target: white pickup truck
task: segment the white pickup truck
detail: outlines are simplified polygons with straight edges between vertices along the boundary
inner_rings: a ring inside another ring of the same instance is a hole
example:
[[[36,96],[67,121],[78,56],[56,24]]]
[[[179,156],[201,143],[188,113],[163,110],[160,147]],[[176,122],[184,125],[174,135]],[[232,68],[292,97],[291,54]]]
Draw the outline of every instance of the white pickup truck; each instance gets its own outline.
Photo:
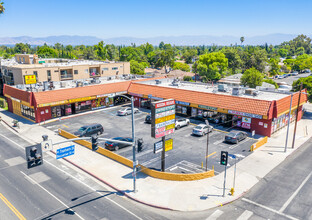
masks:
[[[176,119],[175,124],[175,129],[177,130],[184,126],[188,126],[190,124],[190,120],[188,119],[183,118],[179,119]]]

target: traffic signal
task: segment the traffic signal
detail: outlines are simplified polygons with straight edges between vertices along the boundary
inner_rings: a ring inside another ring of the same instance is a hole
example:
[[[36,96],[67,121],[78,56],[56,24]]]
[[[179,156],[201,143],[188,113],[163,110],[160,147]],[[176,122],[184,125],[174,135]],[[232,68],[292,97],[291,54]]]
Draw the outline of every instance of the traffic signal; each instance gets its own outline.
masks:
[[[94,136],[91,136],[92,146],[92,151],[97,151],[98,149],[98,138],[95,134]]]
[[[228,152],[224,151],[221,151],[221,155],[220,164],[223,165],[227,166],[228,160]]]
[[[144,139],[140,138],[137,140],[138,148],[138,153],[142,151],[143,149],[143,140]]]
[[[28,169],[43,164],[43,160],[42,151],[41,145],[33,145],[35,146],[30,146],[25,148],[26,153],[27,167]]]

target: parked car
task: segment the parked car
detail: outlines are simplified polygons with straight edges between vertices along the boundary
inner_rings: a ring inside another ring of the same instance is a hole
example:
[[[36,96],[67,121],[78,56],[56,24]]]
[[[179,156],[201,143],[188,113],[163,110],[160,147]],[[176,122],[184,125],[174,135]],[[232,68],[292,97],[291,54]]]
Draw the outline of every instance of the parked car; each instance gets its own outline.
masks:
[[[145,123],[151,124],[151,115],[149,115],[151,114],[147,115],[145,119]]]
[[[283,75],[279,75],[278,74],[277,79],[283,79],[285,77]]]
[[[296,71],[292,72],[289,74],[292,76],[297,76],[299,73]]]
[[[192,133],[193,135],[202,136],[209,133],[213,131],[213,127],[210,125],[202,124],[197,125],[193,130]]]
[[[132,110],[132,108],[130,107],[126,107],[128,108],[125,108],[118,110],[117,114],[121,116],[123,116],[131,114]],[[134,114],[139,112],[139,109],[138,108],[134,108]]]
[[[177,130],[181,128],[181,127],[188,126],[190,124],[190,120],[185,118],[178,118],[180,119],[176,119],[175,124],[175,129]]]
[[[236,144],[241,141],[247,138],[247,133],[242,131],[233,131],[229,133],[225,136],[225,142],[233,143]]]
[[[123,143],[119,143],[107,141],[105,143],[105,148],[112,151],[116,151],[120,149],[121,148],[127,147],[132,145],[132,138],[124,137],[116,137],[112,139],[115,140],[129,142],[129,144]]]
[[[92,124],[90,125],[82,126],[78,131],[74,132],[74,136],[75,135],[79,137],[83,137],[90,136],[95,134],[99,135],[103,133],[104,131],[104,129],[102,125],[100,124]]]

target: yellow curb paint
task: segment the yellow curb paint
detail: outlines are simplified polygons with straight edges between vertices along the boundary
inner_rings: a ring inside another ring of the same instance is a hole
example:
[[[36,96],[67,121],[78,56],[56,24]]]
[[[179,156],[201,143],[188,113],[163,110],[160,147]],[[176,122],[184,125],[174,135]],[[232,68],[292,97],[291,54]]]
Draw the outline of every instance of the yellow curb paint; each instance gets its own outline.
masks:
[[[0,197],[1,199],[12,211],[20,220],[26,220],[26,218],[12,205],[0,192]]]
[[[215,152],[212,153],[205,157],[207,158],[217,153]]]

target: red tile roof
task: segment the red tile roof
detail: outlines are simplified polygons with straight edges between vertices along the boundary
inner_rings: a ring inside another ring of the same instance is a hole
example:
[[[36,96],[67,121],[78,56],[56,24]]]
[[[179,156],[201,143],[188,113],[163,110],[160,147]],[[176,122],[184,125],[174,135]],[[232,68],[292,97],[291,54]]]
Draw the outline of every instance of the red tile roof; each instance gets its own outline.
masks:
[[[131,82],[132,81],[124,81],[126,82],[110,83],[97,85],[80,87],[76,88],[63,89],[40,92],[33,93],[37,104],[43,104],[62,101],[70,99],[73,99],[86,97],[99,95],[104,94],[112,93],[116,92],[127,91]]]
[[[3,91],[4,95],[8,95],[12,97],[20,100],[23,101],[30,103],[31,101],[32,93],[30,92],[24,91],[8,85],[4,84],[4,86]]]
[[[270,107],[272,102],[271,101],[252,99],[250,98],[238,97],[227,95],[208,93],[188,90],[173,88],[162,87],[153,85],[148,85],[136,83],[132,83],[129,88],[128,92],[146,95],[150,95],[161,98],[171,98],[180,101],[196,104],[203,105],[220,108],[254,114],[263,115],[268,115]]]
[[[276,107],[277,115],[282,113],[288,110],[289,112],[291,97],[291,95],[288,96],[282,99],[276,101]],[[295,93],[293,96],[292,104],[292,108],[298,105],[299,93]],[[307,94],[301,94],[300,103],[300,104],[308,102],[307,101]],[[305,93],[307,92],[305,88],[302,92]]]

